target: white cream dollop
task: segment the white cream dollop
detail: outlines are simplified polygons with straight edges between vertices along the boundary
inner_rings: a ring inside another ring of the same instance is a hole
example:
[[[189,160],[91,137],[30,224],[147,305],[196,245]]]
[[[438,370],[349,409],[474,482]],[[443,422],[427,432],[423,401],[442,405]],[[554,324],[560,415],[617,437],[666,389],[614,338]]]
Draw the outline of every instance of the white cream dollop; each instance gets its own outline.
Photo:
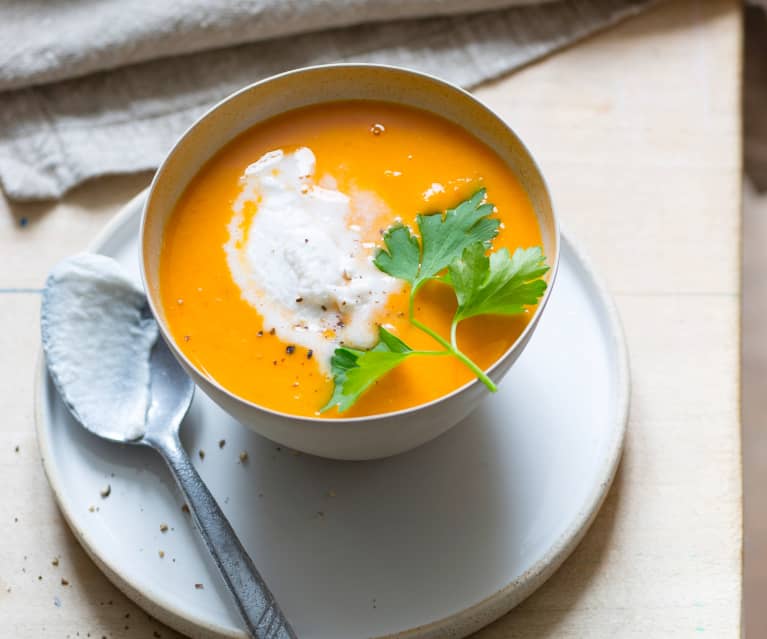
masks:
[[[233,204],[234,214],[229,226],[229,238],[224,246],[230,271],[243,296],[263,317],[265,330],[273,329],[283,341],[313,350],[322,369],[327,373],[332,352],[340,344],[360,348],[370,348],[377,340],[375,316],[385,303],[389,294],[400,287],[400,283],[377,269],[372,261],[372,246],[362,241],[360,225],[350,224],[352,198],[334,188],[326,188],[315,183],[315,156],[309,148],[302,147],[290,153],[279,150],[271,151],[249,166],[242,177],[242,191]],[[335,180],[323,177],[322,184],[333,185]]]

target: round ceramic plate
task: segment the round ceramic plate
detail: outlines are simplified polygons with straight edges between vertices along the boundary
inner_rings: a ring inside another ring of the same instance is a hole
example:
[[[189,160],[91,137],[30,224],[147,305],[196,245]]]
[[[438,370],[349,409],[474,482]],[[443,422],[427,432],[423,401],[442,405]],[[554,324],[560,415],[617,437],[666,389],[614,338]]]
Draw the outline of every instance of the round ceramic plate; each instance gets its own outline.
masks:
[[[301,639],[347,639],[365,637],[463,637],[504,614],[542,584],[570,553],[586,531],[606,495],[621,454],[627,417],[629,383],[625,343],[613,304],[572,242],[564,237],[558,281],[534,337],[495,395],[488,397],[479,410],[440,438],[411,452],[388,459],[364,462],[338,462],[293,453],[245,429],[199,392],[182,427],[183,442]],[[112,581],[151,614],[180,631],[196,637],[244,637],[236,613],[159,457],[150,450],[102,442],[72,420],[41,366],[36,400],[38,434],[45,468],[62,511],[82,545]],[[117,258],[138,281],[137,240],[142,200],[139,195],[105,231],[91,249]],[[99,496],[106,484],[112,485],[109,498]]]

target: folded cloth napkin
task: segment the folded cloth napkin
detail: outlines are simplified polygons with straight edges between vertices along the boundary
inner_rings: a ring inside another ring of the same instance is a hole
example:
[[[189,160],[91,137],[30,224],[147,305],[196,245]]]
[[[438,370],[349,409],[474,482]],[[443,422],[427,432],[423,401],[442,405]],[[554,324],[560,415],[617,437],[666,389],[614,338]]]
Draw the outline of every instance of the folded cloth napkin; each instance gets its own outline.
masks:
[[[7,0],[0,8],[0,168],[0,182],[8,198],[23,200],[57,197],[87,178],[105,174],[132,172],[156,167],[180,133],[210,106],[233,91],[266,76],[295,67],[337,61],[389,63],[427,71],[469,88],[640,11],[654,0],[473,0],[472,4],[461,0],[262,0],[258,2],[226,2],[222,0],[173,0],[151,4],[141,0],[111,0],[44,3],[37,0]]]

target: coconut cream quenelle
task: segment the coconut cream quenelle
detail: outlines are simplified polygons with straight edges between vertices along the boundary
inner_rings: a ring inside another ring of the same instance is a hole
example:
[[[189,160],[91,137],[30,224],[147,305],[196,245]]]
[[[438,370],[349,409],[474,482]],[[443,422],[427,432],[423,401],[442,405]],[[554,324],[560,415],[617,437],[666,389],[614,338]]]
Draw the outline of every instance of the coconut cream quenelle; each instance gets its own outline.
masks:
[[[243,296],[263,316],[263,329],[274,332],[281,341],[311,350],[323,373],[330,373],[330,361],[336,344],[341,343],[363,349],[373,347],[377,338],[376,315],[384,306],[390,293],[402,288],[402,283],[377,269],[372,262],[374,243],[363,241],[360,224],[350,224],[352,199],[347,193],[315,183],[316,158],[310,149],[302,146],[294,151],[275,150],[267,153],[245,170],[242,180],[243,188],[233,205],[234,214],[229,225],[229,238],[224,247],[231,274]],[[258,213],[247,226],[245,213],[246,205],[257,206]]]

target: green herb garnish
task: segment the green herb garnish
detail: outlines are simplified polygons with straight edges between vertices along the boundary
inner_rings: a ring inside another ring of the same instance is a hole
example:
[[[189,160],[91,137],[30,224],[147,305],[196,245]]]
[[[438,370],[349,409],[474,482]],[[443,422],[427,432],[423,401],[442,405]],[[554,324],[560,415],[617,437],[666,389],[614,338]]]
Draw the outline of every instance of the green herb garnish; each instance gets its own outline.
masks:
[[[333,395],[322,411],[338,406],[339,411],[347,410],[370,385],[395,367],[414,351],[397,337],[387,331],[383,327],[379,327],[379,341],[372,349],[365,351],[342,347],[336,349],[331,360],[331,367],[335,385]]]
[[[458,324],[464,319],[485,314],[515,315],[525,311],[526,306],[535,305],[548,286],[543,278],[548,269],[541,248],[517,249],[512,256],[506,248],[486,254],[501,222],[491,216],[494,206],[484,202],[486,190],[481,188],[472,197],[444,213],[418,215],[416,219],[420,238],[402,224],[394,224],[383,235],[385,248],[379,249],[374,261],[379,270],[409,283],[409,322],[432,337],[445,350],[415,351],[384,328],[379,326],[379,341],[372,349],[365,351],[343,347],[336,349],[331,361],[334,389],[332,396],[322,411],[337,407],[340,413],[350,408],[369,387],[407,358],[413,356],[453,356],[461,361],[494,393],[498,388],[481,368],[459,349],[456,337]],[[422,323],[414,315],[414,301],[419,289],[428,281],[438,281],[453,288],[458,304],[452,323],[449,340]]]

